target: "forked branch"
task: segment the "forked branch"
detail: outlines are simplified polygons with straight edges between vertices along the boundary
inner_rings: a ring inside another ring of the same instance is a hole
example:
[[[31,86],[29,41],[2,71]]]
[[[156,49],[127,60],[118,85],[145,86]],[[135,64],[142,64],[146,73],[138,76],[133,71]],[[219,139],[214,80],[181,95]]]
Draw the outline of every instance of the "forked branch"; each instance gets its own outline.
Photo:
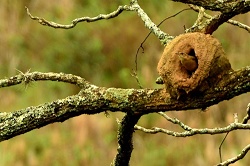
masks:
[[[186,125],[177,119],[172,119],[175,123],[173,124],[177,124],[182,127],[185,131],[181,132],[176,132],[169,130],[161,128],[156,127],[150,128],[152,129],[147,129],[143,127],[136,125],[134,129],[142,131],[146,133],[153,134],[161,133],[169,135],[176,137],[187,137],[196,135],[207,134],[212,135],[226,133],[230,131],[237,130],[249,130],[250,128],[250,124],[235,123],[231,123],[231,124],[225,127],[221,128],[215,128],[211,129],[205,128],[199,129],[191,128],[191,127]]]
[[[244,29],[250,33],[250,27],[240,22],[235,20],[230,19],[226,22],[230,24],[238,27]],[[200,12],[200,8],[197,6],[193,5],[189,5],[194,11],[199,12]],[[212,16],[204,12],[203,16],[206,18],[211,19],[212,19]]]

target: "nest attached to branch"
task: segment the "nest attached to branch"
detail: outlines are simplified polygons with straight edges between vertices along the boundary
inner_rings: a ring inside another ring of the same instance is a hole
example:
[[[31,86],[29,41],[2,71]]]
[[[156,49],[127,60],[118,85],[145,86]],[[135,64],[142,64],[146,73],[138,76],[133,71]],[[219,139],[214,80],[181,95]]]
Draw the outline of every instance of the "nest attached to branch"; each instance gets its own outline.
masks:
[[[179,98],[184,95],[191,94],[197,95],[199,92],[203,92],[208,89],[209,89],[212,84],[216,84],[224,74],[228,73],[232,70],[231,66],[219,41],[211,35],[196,32],[192,33],[183,34],[178,36],[174,39],[166,46],[164,51],[158,64],[157,70],[159,74],[163,80],[167,90],[173,98]],[[197,60],[198,67],[193,72],[188,71],[183,65],[180,60],[179,54],[184,54],[194,56]]]

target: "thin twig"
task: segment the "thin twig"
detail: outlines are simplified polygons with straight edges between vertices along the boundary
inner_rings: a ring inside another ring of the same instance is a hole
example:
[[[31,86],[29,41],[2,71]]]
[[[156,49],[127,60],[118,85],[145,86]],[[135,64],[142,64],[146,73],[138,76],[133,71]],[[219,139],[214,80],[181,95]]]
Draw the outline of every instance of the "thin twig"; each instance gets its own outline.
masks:
[[[230,131],[237,130],[243,130],[250,129],[250,124],[235,123],[231,123],[231,124],[225,127],[221,128],[216,128],[210,129],[206,128],[202,129],[191,128],[191,130],[190,131],[190,127],[182,123],[178,122],[177,124],[182,127],[185,131],[183,132],[176,132],[168,130],[162,128],[154,127],[151,129],[147,129],[143,127],[136,125],[135,128],[136,130],[140,130],[146,133],[153,134],[159,133],[163,133],[169,135],[177,137],[188,137],[199,134],[201,135],[205,134],[209,134],[212,135],[226,133]]]
[[[29,72],[24,73],[18,70],[20,74],[6,79],[1,79],[0,82],[0,88],[5,87],[9,87],[15,85],[17,85],[23,83],[24,83],[26,87],[30,82],[39,81],[46,81],[44,80],[52,81],[63,82],[73,84],[78,86],[81,88],[86,88],[90,86],[90,83],[89,83],[84,79],[78,76],[72,75],[73,74],[58,73],[54,73],[50,72],[46,73],[38,72]]]
[[[140,50],[141,48],[143,53],[144,53],[144,49],[143,45],[146,41],[152,32],[153,31],[150,31],[141,43],[137,50],[136,55],[135,61],[135,65],[136,67],[135,68],[137,72],[137,57]],[[182,10],[176,13],[175,14],[168,17],[162,20],[157,26],[158,27],[164,22],[169,19],[174,17],[183,12],[187,10],[189,10],[192,8],[185,8],[187,9],[182,9]]]
[[[133,78],[134,77],[136,80],[137,84],[141,90],[142,88],[143,90],[143,86],[141,84],[136,71],[134,70],[133,69],[131,74]]]
[[[216,166],[229,166],[227,165],[232,164],[239,160],[244,158],[244,157],[248,152],[250,149],[250,144],[248,145],[243,149],[242,149],[241,153],[240,153],[236,156],[221,163]]]
[[[141,49],[142,49],[142,53],[144,53],[144,49],[143,45],[146,41],[152,32],[153,31],[150,31],[141,43],[136,52],[135,59],[135,70],[133,71],[133,75],[136,79],[137,82],[140,87],[142,87],[137,75],[138,67],[138,57],[140,50]],[[182,9],[182,10],[176,13],[175,14],[168,17],[162,20],[157,26],[158,27],[164,22],[169,19],[174,17],[183,12],[187,10],[191,10],[191,8],[185,8],[187,9]],[[167,44],[166,42],[165,44]]]
[[[242,122],[243,124],[247,124],[247,123],[250,118],[250,103],[248,103],[246,111],[247,115],[244,117]]]
[[[150,18],[139,5],[137,0],[131,0],[131,10],[134,10],[138,15],[144,23],[145,27],[151,31],[152,31],[152,32],[161,42],[161,43],[165,44],[172,40],[174,37],[162,31],[161,30]]]
[[[176,118],[173,119],[168,116],[164,113],[162,112],[157,113],[159,114],[163,117],[170,122],[174,124],[177,124],[182,128],[187,131],[191,131],[192,129],[192,128],[186,125],[182,122]]]
[[[247,114],[243,119],[242,124],[247,124],[247,123],[250,118],[250,102],[247,106],[246,112]],[[226,133],[226,134],[221,143],[219,147],[219,150],[220,162],[222,162],[222,155],[221,150],[222,152],[222,146],[229,133],[230,132]],[[234,114],[235,118],[234,116],[235,120],[235,122],[239,123],[238,122],[238,119],[237,114]]]
[[[220,152],[222,152],[221,148],[222,150],[222,146],[229,133],[230,132],[227,132],[221,143],[219,147],[219,152],[220,162],[222,162],[222,153]]]
[[[46,20],[46,19],[35,16],[32,16],[30,12],[29,11],[28,7],[25,7],[27,12],[27,13],[31,19],[36,20],[42,25],[51,27],[55,28],[70,29],[76,26],[78,23],[83,22],[92,22],[101,20],[106,19],[110,19],[116,17],[121,14],[124,10],[129,11],[131,11],[131,7],[130,9],[129,6],[125,5],[124,6],[120,6],[114,11],[108,14],[99,14],[98,16],[94,17],[83,17],[74,19],[71,24],[66,25],[55,23],[56,22]]]

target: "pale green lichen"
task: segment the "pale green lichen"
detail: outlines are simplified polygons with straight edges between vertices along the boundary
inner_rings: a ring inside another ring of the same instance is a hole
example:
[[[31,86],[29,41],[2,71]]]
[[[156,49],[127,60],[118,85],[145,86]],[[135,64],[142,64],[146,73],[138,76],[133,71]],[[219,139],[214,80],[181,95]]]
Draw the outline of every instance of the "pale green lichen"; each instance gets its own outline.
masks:
[[[129,96],[132,95],[134,90],[132,89],[126,89],[112,88],[108,88],[103,95],[104,99],[107,100],[114,100],[118,103],[128,102]]]
[[[2,116],[3,117],[7,115],[9,113],[5,112],[0,112],[0,118]]]
[[[116,108],[120,108],[126,106],[128,104],[130,96],[133,94],[134,90],[132,89],[127,89],[114,88],[110,88],[106,89],[103,93],[103,97],[105,101],[113,101],[108,104],[111,104],[112,102],[112,106],[110,107]]]
[[[150,97],[151,97],[151,95],[156,91],[152,90],[148,90],[150,91],[147,91],[147,96]]]

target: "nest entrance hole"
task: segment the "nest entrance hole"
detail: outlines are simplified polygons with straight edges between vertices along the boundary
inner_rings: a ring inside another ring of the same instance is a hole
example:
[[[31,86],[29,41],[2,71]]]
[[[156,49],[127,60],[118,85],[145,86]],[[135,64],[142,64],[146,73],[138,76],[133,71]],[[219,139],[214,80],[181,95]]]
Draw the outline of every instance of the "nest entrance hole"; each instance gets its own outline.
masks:
[[[188,55],[193,56],[197,58],[195,53],[194,49],[191,49],[188,53]]]
[[[194,60],[197,65],[196,69],[191,69],[193,68],[192,66],[190,70],[190,68],[188,69],[186,68],[190,67],[189,65],[193,66],[192,63],[193,65],[193,61],[190,65],[190,63],[188,64],[189,63],[182,64],[181,62],[181,65],[184,65],[184,69],[186,70],[182,71],[185,72],[187,74],[187,78],[190,78],[194,72],[195,72],[198,67],[198,59],[196,55],[195,50],[193,48],[189,48],[188,50],[182,52],[185,54],[189,56],[194,57],[193,59],[192,57],[192,61]],[[185,66],[186,65],[188,66]]]

